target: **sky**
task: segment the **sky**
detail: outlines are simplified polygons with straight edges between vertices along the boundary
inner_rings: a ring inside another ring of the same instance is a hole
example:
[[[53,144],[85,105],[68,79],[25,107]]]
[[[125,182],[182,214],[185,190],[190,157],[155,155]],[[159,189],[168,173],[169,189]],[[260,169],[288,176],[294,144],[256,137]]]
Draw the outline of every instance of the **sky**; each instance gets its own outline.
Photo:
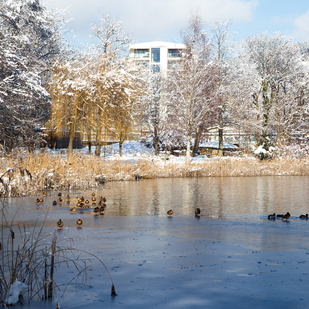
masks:
[[[295,41],[309,41],[309,1],[299,0],[182,0],[158,0],[154,1],[134,0],[41,0],[44,6],[51,10],[66,9],[65,18],[68,22],[65,27],[69,39],[78,47],[83,47],[96,42],[94,38],[90,38],[91,32],[91,25],[98,23],[101,17],[109,14],[113,19],[122,21],[124,31],[132,36],[136,43],[155,41],[177,42],[182,43],[180,31],[188,26],[188,21],[192,13],[199,12],[203,19],[205,26],[216,21],[231,21],[232,25],[230,29],[236,42],[241,40],[248,36],[266,32],[271,33],[278,32],[291,38]]]

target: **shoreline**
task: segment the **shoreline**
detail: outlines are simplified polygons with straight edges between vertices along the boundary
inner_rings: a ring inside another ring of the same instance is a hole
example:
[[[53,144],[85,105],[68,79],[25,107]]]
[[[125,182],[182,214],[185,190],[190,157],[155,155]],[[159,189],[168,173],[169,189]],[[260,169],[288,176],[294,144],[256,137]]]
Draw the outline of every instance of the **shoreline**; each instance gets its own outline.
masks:
[[[309,176],[309,158],[302,159],[290,158],[267,160],[262,161],[254,157],[225,157],[203,158],[192,158],[190,164],[186,166],[184,157],[171,157],[167,160],[152,155],[132,156],[114,156],[106,158],[76,154],[69,160],[63,155],[47,153],[11,158],[2,158],[0,169],[1,180],[0,187],[0,197],[33,196],[46,191],[98,188],[107,182],[118,181],[136,181],[144,179],[169,178],[223,177],[249,177],[272,176]]]

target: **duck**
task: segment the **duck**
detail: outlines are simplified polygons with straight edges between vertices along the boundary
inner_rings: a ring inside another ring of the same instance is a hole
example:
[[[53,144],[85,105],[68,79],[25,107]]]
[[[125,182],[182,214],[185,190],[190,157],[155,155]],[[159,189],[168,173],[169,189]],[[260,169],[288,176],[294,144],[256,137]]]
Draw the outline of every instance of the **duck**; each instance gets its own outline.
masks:
[[[86,206],[87,205],[89,205],[89,203],[90,203],[88,199],[85,201]]]
[[[308,214],[305,215],[301,214],[300,217],[302,219],[308,219]]]
[[[40,202],[40,199],[38,197],[36,200],[36,204],[37,206]]]
[[[171,209],[167,211],[168,216],[172,216],[173,215],[173,211]]]
[[[62,198],[59,198],[58,201],[59,204],[63,203],[62,202]]]
[[[80,203],[79,208],[83,210],[84,208],[84,203]]]
[[[93,198],[95,195],[94,191],[92,194]]]
[[[283,218],[283,214],[279,214],[278,213],[277,218]]]
[[[39,201],[41,203],[45,202],[44,201],[43,198],[40,198]]]
[[[96,199],[93,195],[92,200],[92,201],[96,201]]]
[[[71,196],[67,195],[67,204],[70,204],[70,197]]]
[[[78,227],[81,227],[83,222],[82,221],[81,219],[78,219],[76,223],[77,223]]]
[[[43,196],[47,196],[47,192],[45,190],[43,193]]]
[[[106,203],[106,198],[101,196],[100,198],[100,202],[101,201],[104,203]]]
[[[287,219],[289,219],[291,215],[290,214],[288,211],[286,214],[281,217],[287,221]]]
[[[62,195],[62,193],[60,191],[58,194],[58,197],[61,197]]]
[[[84,202],[84,198],[83,195],[80,199],[81,202]]]
[[[276,214],[274,212],[273,214],[269,214],[268,217],[268,219],[275,219],[276,218]]]
[[[57,205],[57,201],[55,201],[57,200],[53,201],[53,204],[54,206]]]
[[[100,210],[99,207],[95,207],[94,209],[94,213],[95,215],[99,214]]]
[[[61,219],[59,219],[59,221],[57,223],[58,229],[62,229],[63,225],[63,223]]]
[[[75,206],[70,209],[71,212],[75,212],[77,209]]]
[[[92,206],[95,207],[96,205],[95,201],[94,203],[93,201]]]
[[[196,208],[195,211],[195,216],[198,217],[199,217],[201,212],[200,208]]]

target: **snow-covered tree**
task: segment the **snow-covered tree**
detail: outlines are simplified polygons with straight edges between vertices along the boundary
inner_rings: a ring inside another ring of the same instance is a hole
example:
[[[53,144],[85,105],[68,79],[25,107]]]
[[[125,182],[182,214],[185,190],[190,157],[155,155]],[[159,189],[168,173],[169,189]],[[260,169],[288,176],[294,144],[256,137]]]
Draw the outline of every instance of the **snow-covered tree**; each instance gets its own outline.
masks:
[[[60,29],[63,24],[62,16],[48,11],[40,4],[38,0],[11,0],[0,2],[0,103],[1,143],[5,144],[8,151],[16,146],[26,146],[32,149],[36,143],[40,141],[41,136],[40,134],[43,123],[49,117],[50,111],[50,104],[49,95],[45,88],[46,79],[49,66],[54,58],[60,51],[59,47],[61,42],[61,33]]]
[[[265,33],[246,38],[244,48],[247,56],[243,59],[248,59],[249,63],[254,66],[256,73],[256,78],[255,82],[258,86],[256,92],[252,93],[256,112],[260,128],[257,133],[258,144],[262,145],[267,135],[275,135],[279,143],[286,143],[291,135],[295,133],[304,133],[307,129],[306,121],[308,104],[308,67],[303,59],[300,50],[299,45],[292,43],[290,39],[277,33],[271,35]]]
[[[186,162],[190,163],[190,155],[191,137],[210,114],[213,107],[213,101],[217,86],[217,79],[218,75],[216,63],[210,62],[210,50],[206,34],[201,28],[199,16],[193,16],[191,18],[188,31],[184,32],[184,37],[187,47],[186,51],[182,58],[180,70],[172,70],[168,76],[167,89],[168,96],[170,103],[170,117],[177,125],[177,127],[183,129],[186,133],[187,139]]]
[[[209,27],[211,34],[212,55],[212,59],[217,65],[219,70],[218,79],[219,87],[216,106],[217,108],[217,120],[218,130],[219,144],[219,148],[218,152],[219,156],[223,156],[223,131],[224,127],[228,125],[230,121],[230,117],[231,113],[229,109],[230,109],[229,102],[227,98],[229,85],[228,86],[229,78],[229,62],[227,61],[227,57],[231,49],[232,44],[230,40],[231,38],[231,34],[229,31],[231,24],[229,21],[218,21],[211,25]]]
[[[150,134],[153,138],[152,144],[154,145],[155,155],[158,155],[160,138],[166,125],[167,111],[167,107],[164,100],[165,96],[164,93],[164,86],[165,80],[160,73],[155,73],[149,72],[145,78],[146,89],[142,98],[141,104],[143,111],[143,121],[147,124]]]
[[[123,57],[124,54],[127,54],[129,44],[131,43],[132,39],[125,34],[122,25],[121,21],[116,21],[112,19],[110,15],[103,16],[98,23],[93,25],[91,29],[93,37],[99,38],[99,44],[96,46],[98,53],[102,54],[105,60],[109,61],[109,67],[105,66],[106,70],[110,68],[111,72],[115,69],[117,70],[117,66],[121,65],[119,59]],[[96,155],[99,156],[100,155],[101,141],[101,133],[104,126],[98,122],[97,130],[96,149]],[[102,117],[102,108],[98,108],[98,121],[101,121]]]
[[[141,110],[139,105],[140,99],[139,99],[143,91],[143,83],[139,76],[139,67],[136,66],[134,62],[127,60],[123,60],[122,65],[107,75],[107,77],[112,83],[108,96],[108,107],[107,122],[106,124],[108,132],[112,134],[113,138],[119,142],[119,154],[121,157],[122,151],[122,144],[128,138],[128,134],[132,132],[139,120],[141,114]]]

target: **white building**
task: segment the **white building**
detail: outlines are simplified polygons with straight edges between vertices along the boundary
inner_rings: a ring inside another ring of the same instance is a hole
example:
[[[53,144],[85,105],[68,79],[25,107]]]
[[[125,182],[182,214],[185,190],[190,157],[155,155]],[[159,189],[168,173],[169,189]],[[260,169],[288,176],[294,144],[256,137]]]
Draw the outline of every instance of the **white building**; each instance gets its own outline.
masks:
[[[129,50],[129,57],[135,59],[137,63],[139,63],[153,70],[153,72],[161,72],[165,75],[168,70],[180,67],[180,61],[183,51],[187,46],[184,44],[155,41],[153,42],[142,43],[134,44],[130,45]]]

